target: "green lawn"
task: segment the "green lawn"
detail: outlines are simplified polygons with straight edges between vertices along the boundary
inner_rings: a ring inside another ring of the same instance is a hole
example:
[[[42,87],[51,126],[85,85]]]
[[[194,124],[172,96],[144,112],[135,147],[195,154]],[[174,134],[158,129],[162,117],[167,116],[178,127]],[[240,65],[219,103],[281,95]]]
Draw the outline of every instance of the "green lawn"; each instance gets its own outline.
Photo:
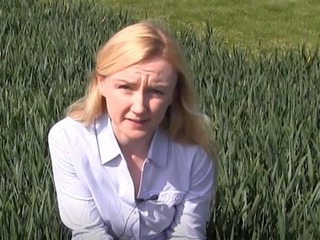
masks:
[[[286,48],[296,47],[301,44],[305,43],[310,47],[315,48],[320,42],[320,4],[319,0],[178,0],[95,0],[100,4],[107,8],[128,10],[130,14],[136,16],[140,19],[149,18],[161,19],[166,22],[171,26],[178,27],[184,26],[185,27],[191,26],[196,28],[201,33],[204,29],[208,21],[213,28],[215,33],[219,38],[223,38],[225,43],[230,46],[234,44],[246,47],[250,49],[270,49],[275,47]]]

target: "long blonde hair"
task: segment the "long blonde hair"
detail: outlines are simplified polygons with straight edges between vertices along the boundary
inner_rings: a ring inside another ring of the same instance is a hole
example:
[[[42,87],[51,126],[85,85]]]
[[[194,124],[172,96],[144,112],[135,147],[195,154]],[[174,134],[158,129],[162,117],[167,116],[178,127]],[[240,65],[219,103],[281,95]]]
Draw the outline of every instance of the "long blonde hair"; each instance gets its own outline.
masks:
[[[175,38],[167,31],[162,27],[154,23],[144,21],[126,27],[117,33],[105,44],[100,49],[97,53],[96,60],[96,66],[92,76],[91,81],[85,96],[70,106],[67,111],[67,115],[78,121],[86,125],[92,124],[94,120],[107,112],[106,103],[105,99],[100,93],[98,86],[98,76],[107,76],[141,61],[149,59],[153,57],[160,56],[169,62],[177,73],[176,97],[168,109],[165,117],[160,126],[166,130],[170,138],[182,143],[195,144],[199,145],[211,156],[215,159],[216,155],[213,140],[210,133],[213,130],[207,128],[208,122],[204,115],[199,111],[196,100],[191,76],[188,70],[186,62],[181,50]]]

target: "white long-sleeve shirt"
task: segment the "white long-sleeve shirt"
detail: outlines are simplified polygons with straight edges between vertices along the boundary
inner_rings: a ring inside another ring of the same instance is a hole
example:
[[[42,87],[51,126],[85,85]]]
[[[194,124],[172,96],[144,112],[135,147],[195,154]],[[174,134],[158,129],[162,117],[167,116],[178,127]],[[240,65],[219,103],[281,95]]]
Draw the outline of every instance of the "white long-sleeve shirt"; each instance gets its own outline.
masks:
[[[50,131],[48,139],[60,216],[64,224],[72,230],[73,239],[101,240],[106,239],[145,239],[205,239],[205,230],[212,196],[213,184],[213,162],[200,147],[193,145],[186,145],[170,140],[163,130],[157,129],[152,140],[148,155],[143,164],[139,192],[136,199],[133,182],[126,163],[115,137],[110,120],[107,116],[103,116],[91,126],[87,127],[71,118],[67,117],[54,125]]]

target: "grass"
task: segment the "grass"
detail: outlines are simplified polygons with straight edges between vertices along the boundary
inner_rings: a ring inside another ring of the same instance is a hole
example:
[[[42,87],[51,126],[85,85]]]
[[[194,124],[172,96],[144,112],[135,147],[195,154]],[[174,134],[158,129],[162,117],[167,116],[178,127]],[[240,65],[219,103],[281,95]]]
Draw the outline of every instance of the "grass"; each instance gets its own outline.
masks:
[[[213,28],[216,36],[223,39],[228,46],[235,45],[241,46],[253,50],[270,50],[276,47],[284,49],[295,47],[304,43],[308,46],[313,49],[320,43],[320,3],[316,0],[183,0],[179,1],[171,0],[152,1],[144,0],[96,0],[103,6],[101,7],[126,10],[131,14],[139,18],[154,18],[159,19],[178,29],[182,27],[191,27],[197,30],[200,35],[208,22]]]

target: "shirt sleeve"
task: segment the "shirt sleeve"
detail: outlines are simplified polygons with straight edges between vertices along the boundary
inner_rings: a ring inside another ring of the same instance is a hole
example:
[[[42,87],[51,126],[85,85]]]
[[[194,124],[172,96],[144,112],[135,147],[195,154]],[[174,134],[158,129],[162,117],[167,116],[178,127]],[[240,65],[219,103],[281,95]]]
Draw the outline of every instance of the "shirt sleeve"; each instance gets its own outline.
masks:
[[[62,127],[54,126],[49,133],[48,140],[53,172],[54,182],[56,190],[60,216],[63,223],[72,230],[72,239],[75,240],[81,239],[96,240],[107,240],[114,238],[107,233],[108,230],[103,221],[96,207],[90,192],[83,182],[77,176],[73,163],[76,159],[72,159],[72,148],[74,143],[70,140]]]
[[[214,176],[214,165],[212,160],[203,152],[196,155],[193,163],[190,182],[191,182],[190,188],[182,202],[176,206],[176,214],[172,223],[167,231],[168,239],[206,239],[205,233],[206,225],[210,212],[210,208],[213,196]]]

